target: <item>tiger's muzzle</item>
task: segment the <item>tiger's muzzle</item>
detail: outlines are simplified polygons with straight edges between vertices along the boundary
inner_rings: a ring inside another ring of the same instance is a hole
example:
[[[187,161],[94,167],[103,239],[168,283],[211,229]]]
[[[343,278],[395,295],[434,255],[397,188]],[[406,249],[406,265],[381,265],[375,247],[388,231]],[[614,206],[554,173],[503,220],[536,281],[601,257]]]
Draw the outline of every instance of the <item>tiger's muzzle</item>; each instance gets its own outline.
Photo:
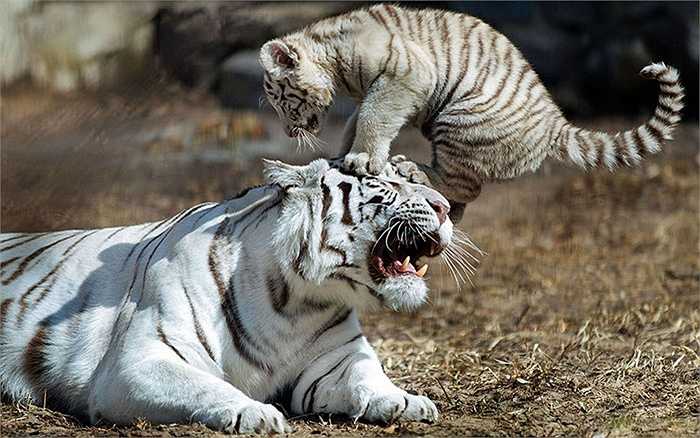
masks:
[[[439,231],[428,232],[422,231],[416,232],[410,223],[402,224],[390,223],[385,232],[381,234],[380,239],[376,242],[370,255],[370,260],[369,264],[370,274],[375,282],[380,283],[389,278],[403,276],[424,277],[428,269],[428,265],[421,263],[421,257],[432,258],[440,254],[449,244],[449,240],[442,237]]]

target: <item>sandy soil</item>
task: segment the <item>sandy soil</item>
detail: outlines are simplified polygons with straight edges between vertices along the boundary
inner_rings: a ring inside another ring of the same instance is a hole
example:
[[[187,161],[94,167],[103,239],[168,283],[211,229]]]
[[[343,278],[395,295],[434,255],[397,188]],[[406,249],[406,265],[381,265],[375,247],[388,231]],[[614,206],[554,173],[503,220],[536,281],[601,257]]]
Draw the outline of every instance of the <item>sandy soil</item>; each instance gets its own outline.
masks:
[[[297,436],[326,435],[362,436],[371,435],[577,435],[622,436],[642,434],[700,434],[700,306],[698,125],[684,125],[666,151],[636,169],[584,173],[549,162],[536,174],[513,182],[489,186],[467,212],[461,226],[487,253],[472,284],[456,285],[442,265],[431,266],[432,301],[413,316],[383,312],[365,316],[365,333],[378,351],[389,375],[402,387],[432,397],[443,415],[437,425],[414,424],[368,425],[326,416],[291,419]],[[223,112],[208,97],[164,85],[110,95],[61,98],[21,87],[5,92],[3,107],[2,156],[2,231],[91,227],[138,222],[168,216],[193,203],[225,198],[244,186],[260,181],[258,155],[285,157],[301,162],[314,154],[295,155],[293,145],[282,138],[280,126],[268,115]],[[142,420],[127,428],[105,425],[90,428],[53,411],[4,401],[0,407],[0,434],[176,436],[213,434],[201,425],[150,425]],[[396,150],[421,159],[427,155],[415,133],[403,135]],[[639,122],[627,120],[592,120],[581,124],[615,130]],[[337,145],[338,124],[330,124],[326,141]]]

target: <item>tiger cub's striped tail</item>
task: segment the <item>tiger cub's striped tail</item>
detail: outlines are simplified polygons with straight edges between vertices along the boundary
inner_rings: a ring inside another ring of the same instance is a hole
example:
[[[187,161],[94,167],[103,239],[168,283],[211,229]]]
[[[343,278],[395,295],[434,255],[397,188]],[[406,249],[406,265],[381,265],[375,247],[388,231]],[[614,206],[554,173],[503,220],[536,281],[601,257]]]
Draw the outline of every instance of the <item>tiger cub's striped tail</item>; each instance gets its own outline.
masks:
[[[633,166],[646,156],[660,151],[664,140],[671,140],[673,131],[680,120],[683,107],[683,88],[680,83],[678,71],[673,67],[660,63],[653,63],[643,68],[639,74],[644,78],[659,81],[660,93],[654,115],[643,125],[633,129],[611,135],[607,133],[582,129],[567,123],[563,124],[554,145],[553,155],[562,160],[567,158],[577,165],[587,168],[605,165],[611,170],[620,166]]]

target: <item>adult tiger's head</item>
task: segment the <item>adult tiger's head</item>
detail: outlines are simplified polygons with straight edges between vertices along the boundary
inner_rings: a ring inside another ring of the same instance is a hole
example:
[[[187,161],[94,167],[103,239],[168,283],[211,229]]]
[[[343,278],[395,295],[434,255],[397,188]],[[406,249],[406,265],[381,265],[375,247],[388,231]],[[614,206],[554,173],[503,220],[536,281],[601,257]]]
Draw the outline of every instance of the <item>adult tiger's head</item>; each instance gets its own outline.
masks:
[[[294,166],[275,161],[266,162],[265,174],[269,183],[280,186],[284,191],[282,208],[272,240],[276,255],[290,282],[301,285],[311,283],[319,286],[316,291],[321,299],[333,297],[355,307],[365,307],[369,304],[383,304],[395,310],[408,310],[416,308],[426,300],[428,290],[424,277],[427,270],[425,259],[439,255],[452,241],[453,227],[448,215],[449,207],[448,201],[436,191],[387,173],[380,176],[357,176],[346,173],[325,160],[317,160],[305,166]]]
[[[273,40],[263,45],[260,51],[260,61],[265,71],[264,76],[264,89],[267,99],[278,114],[285,122],[285,132],[291,137],[296,137],[313,145],[314,136],[320,131],[321,119],[332,103],[333,95],[333,83],[331,77],[315,62],[307,57],[308,51],[302,49],[303,41],[298,41],[294,44],[280,40]]]

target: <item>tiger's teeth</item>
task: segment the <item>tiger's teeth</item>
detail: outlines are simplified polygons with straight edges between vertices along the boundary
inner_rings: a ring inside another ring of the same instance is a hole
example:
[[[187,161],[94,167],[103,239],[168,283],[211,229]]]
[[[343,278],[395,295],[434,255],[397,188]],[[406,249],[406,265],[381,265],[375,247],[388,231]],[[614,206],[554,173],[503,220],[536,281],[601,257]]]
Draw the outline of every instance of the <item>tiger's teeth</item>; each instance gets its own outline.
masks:
[[[428,270],[428,266],[429,265],[425,264],[416,272],[416,275],[419,277],[423,277],[426,273]]]
[[[410,256],[406,256],[402,264],[402,270],[405,271],[407,270],[410,264]]]

